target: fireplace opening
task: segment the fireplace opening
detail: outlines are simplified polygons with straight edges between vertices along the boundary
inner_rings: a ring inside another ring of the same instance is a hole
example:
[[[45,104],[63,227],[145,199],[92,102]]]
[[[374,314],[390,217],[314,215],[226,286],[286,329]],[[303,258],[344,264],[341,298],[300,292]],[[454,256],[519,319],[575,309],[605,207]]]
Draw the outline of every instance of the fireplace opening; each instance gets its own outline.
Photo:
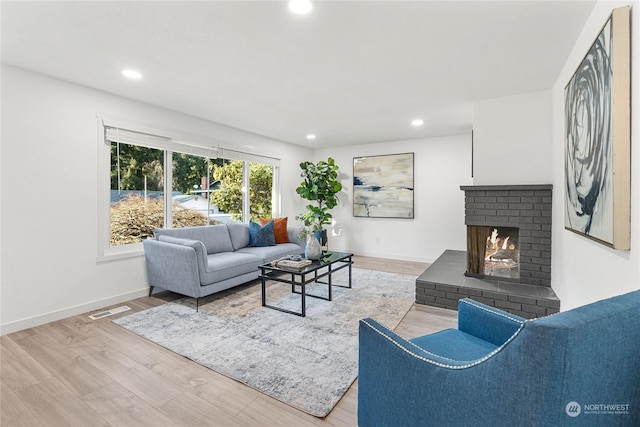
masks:
[[[484,254],[484,274],[488,276],[516,279],[520,279],[520,264],[519,235],[519,229],[511,227],[487,227],[488,232]]]

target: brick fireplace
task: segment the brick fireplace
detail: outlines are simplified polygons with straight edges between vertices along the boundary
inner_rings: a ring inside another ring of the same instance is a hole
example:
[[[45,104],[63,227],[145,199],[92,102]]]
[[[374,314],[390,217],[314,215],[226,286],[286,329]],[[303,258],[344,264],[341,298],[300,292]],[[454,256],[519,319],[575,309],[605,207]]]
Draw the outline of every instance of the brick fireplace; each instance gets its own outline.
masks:
[[[446,250],[416,281],[416,303],[457,310],[457,300],[467,297],[527,318],[533,318],[548,315],[559,311],[560,302],[551,287],[551,241],[552,185],[501,185],[497,186],[461,186],[465,194],[465,223],[467,227],[467,251]]]
[[[473,227],[481,227],[486,230],[485,240],[499,230],[510,230],[511,234],[517,234],[515,250],[519,251],[519,277],[510,277],[506,275],[497,275],[503,279],[509,278],[516,282],[534,285],[551,286],[551,247],[552,185],[518,185],[516,186],[462,186],[461,190],[465,191],[465,223],[467,227],[468,242],[472,239],[469,235],[476,231]],[[490,262],[488,253],[483,272],[470,272],[468,267],[466,272],[475,277],[492,276],[486,272],[491,269],[485,265]],[[467,257],[482,256],[484,252],[474,254],[467,244]],[[507,247],[502,252],[509,252]],[[468,265],[475,262],[468,260]]]

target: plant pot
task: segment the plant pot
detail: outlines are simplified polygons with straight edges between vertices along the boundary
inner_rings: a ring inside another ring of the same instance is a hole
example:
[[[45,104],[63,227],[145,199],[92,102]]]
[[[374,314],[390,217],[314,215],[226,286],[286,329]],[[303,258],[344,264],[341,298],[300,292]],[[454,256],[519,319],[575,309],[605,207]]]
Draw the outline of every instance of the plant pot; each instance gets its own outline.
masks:
[[[328,238],[327,231],[328,230],[324,229],[320,231],[315,231],[314,234],[315,238],[320,242],[321,247],[327,246]]]

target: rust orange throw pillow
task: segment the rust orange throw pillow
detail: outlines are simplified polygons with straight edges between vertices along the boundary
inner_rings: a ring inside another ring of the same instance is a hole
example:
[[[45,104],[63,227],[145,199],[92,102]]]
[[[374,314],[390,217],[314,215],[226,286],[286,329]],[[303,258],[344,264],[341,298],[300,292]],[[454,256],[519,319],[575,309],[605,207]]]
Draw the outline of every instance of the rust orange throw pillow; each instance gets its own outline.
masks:
[[[281,218],[260,218],[260,224],[264,225],[271,220],[275,221],[274,222],[274,235],[276,244],[285,243],[289,243],[287,231],[287,225],[288,217]]]

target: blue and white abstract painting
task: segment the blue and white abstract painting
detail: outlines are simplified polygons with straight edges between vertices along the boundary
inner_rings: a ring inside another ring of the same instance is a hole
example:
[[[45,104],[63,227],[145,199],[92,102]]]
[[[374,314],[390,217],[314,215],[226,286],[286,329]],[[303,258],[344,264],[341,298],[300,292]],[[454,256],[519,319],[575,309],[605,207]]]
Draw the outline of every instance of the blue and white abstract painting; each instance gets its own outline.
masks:
[[[414,218],[414,153],[359,157],[354,158],[353,175],[354,192],[353,199],[354,217],[392,218]]]

